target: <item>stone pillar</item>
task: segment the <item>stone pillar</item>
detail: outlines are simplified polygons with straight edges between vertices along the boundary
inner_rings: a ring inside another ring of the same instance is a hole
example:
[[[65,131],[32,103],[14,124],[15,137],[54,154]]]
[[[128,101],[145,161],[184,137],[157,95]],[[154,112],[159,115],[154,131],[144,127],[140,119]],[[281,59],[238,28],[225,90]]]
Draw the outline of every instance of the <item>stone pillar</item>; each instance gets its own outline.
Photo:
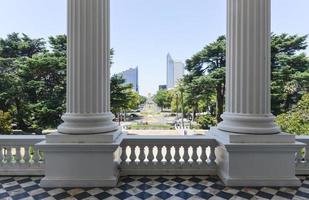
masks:
[[[62,117],[64,123],[57,128],[60,133],[73,134],[86,134],[101,133],[113,131],[118,128],[117,124],[111,121],[114,117],[110,111],[110,46],[110,23],[109,0],[68,0],[68,56],[67,79],[67,97],[66,112]]]
[[[227,186],[295,186],[300,184],[299,180],[295,177],[295,167],[294,165],[295,153],[301,144],[295,142],[295,136],[282,133],[280,129],[274,122],[275,118],[271,113],[270,93],[271,59],[271,0],[227,0],[227,47],[226,80],[226,101],[225,106],[226,110],[222,116],[223,121],[219,123],[217,128],[212,128],[210,132],[216,138],[219,143],[217,150],[217,161],[219,168],[218,173]]]
[[[68,56],[67,79],[67,96],[66,113],[62,116],[63,122],[58,128],[58,132],[46,136],[46,141],[37,144],[44,153],[46,162],[45,176],[40,183],[42,187],[112,187],[116,185],[118,180],[119,171],[116,160],[118,149],[122,140],[122,133],[117,124],[112,121],[114,117],[110,111],[110,12],[110,0],[67,0],[68,4]]]
[[[219,130],[250,134],[267,134],[280,133],[280,128],[274,122],[275,117],[271,114],[270,101],[270,58],[271,50],[270,46],[271,26],[271,4],[270,0],[229,0],[227,3],[227,21],[227,41],[226,88],[226,111],[222,116],[223,121],[218,126]]]

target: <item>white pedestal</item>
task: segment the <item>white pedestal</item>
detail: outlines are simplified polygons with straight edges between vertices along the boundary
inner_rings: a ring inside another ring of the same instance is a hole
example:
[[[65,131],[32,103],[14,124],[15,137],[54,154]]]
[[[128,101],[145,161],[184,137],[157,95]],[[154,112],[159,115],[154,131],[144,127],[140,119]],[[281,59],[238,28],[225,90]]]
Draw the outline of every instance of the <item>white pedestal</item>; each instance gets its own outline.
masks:
[[[74,135],[68,135],[57,133],[46,136],[47,140],[36,145],[44,152],[46,162],[45,165],[45,176],[41,181],[40,186],[49,188],[50,187],[114,187],[118,183],[119,171],[116,158],[117,158],[118,148],[122,140],[122,136],[121,132],[117,131],[107,136],[104,134],[82,136]],[[115,140],[110,143],[109,138],[115,138]],[[107,141],[102,141],[107,138]]]
[[[300,186],[300,180],[295,175],[295,152],[297,152],[299,148],[303,147],[303,143],[295,142],[295,137],[284,133],[273,135],[249,135],[230,133],[213,128],[209,132],[218,140],[219,146],[216,150],[218,169],[218,174],[222,181],[228,186]]]

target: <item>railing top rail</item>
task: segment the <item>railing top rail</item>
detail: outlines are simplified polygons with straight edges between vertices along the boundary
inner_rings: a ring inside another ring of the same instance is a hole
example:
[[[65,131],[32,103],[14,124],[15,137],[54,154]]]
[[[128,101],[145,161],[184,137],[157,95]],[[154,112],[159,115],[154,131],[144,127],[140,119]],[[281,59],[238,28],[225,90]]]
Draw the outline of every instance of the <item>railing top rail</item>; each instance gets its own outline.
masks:
[[[159,136],[151,135],[147,136],[135,135],[128,135],[123,138],[123,145],[128,143],[133,144],[162,144],[166,145],[168,144],[173,145],[177,144],[180,145],[184,144],[193,145],[216,145],[217,143],[215,139],[213,137],[209,136],[187,136],[183,135],[177,136]]]
[[[30,144],[34,144],[39,142],[45,139],[45,135],[0,135],[0,145],[17,145]]]
[[[300,135],[302,136],[296,136],[296,140],[300,142],[302,142],[308,144],[309,144],[309,136],[305,135]]]

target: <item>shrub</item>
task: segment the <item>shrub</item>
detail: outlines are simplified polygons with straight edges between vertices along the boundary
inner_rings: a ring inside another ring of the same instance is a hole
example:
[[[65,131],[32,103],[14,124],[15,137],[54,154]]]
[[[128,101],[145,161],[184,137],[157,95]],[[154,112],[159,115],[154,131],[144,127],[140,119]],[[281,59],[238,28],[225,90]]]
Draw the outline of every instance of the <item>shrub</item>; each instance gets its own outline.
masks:
[[[0,111],[0,134],[10,134],[12,132],[11,123],[11,117],[10,113],[6,112],[3,112],[1,109]]]
[[[202,129],[210,129],[210,127],[216,125],[216,118],[210,115],[211,114],[207,114],[205,115],[201,115],[197,117],[196,122],[200,125],[198,126]]]
[[[277,118],[276,122],[280,125],[283,131],[289,133],[297,135],[309,135],[309,94],[307,93],[308,94],[304,94],[302,98],[294,108],[290,111],[289,112],[278,115]]]

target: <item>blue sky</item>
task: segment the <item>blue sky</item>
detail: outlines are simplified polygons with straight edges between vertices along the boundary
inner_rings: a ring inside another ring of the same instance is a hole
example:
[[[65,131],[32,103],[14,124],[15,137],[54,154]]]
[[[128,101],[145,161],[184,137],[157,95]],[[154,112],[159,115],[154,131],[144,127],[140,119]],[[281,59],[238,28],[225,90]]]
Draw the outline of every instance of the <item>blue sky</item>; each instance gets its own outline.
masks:
[[[139,81],[141,94],[145,95],[150,92],[153,93],[157,90],[159,84],[165,84],[166,80],[166,55],[169,51],[174,58],[184,61],[208,43],[213,41],[220,35],[225,34],[226,20],[226,0],[115,0],[111,0],[111,45],[115,50],[114,64],[112,68],[112,73],[119,72],[130,67],[139,66]],[[64,34],[66,31],[66,0],[0,0],[0,37],[5,37],[8,33],[15,32],[23,32],[33,37],[41,37],[46,38],[51,35]],[[309,0],[272,0],[272,31],[276,33],[305,34],[309,34]]]

